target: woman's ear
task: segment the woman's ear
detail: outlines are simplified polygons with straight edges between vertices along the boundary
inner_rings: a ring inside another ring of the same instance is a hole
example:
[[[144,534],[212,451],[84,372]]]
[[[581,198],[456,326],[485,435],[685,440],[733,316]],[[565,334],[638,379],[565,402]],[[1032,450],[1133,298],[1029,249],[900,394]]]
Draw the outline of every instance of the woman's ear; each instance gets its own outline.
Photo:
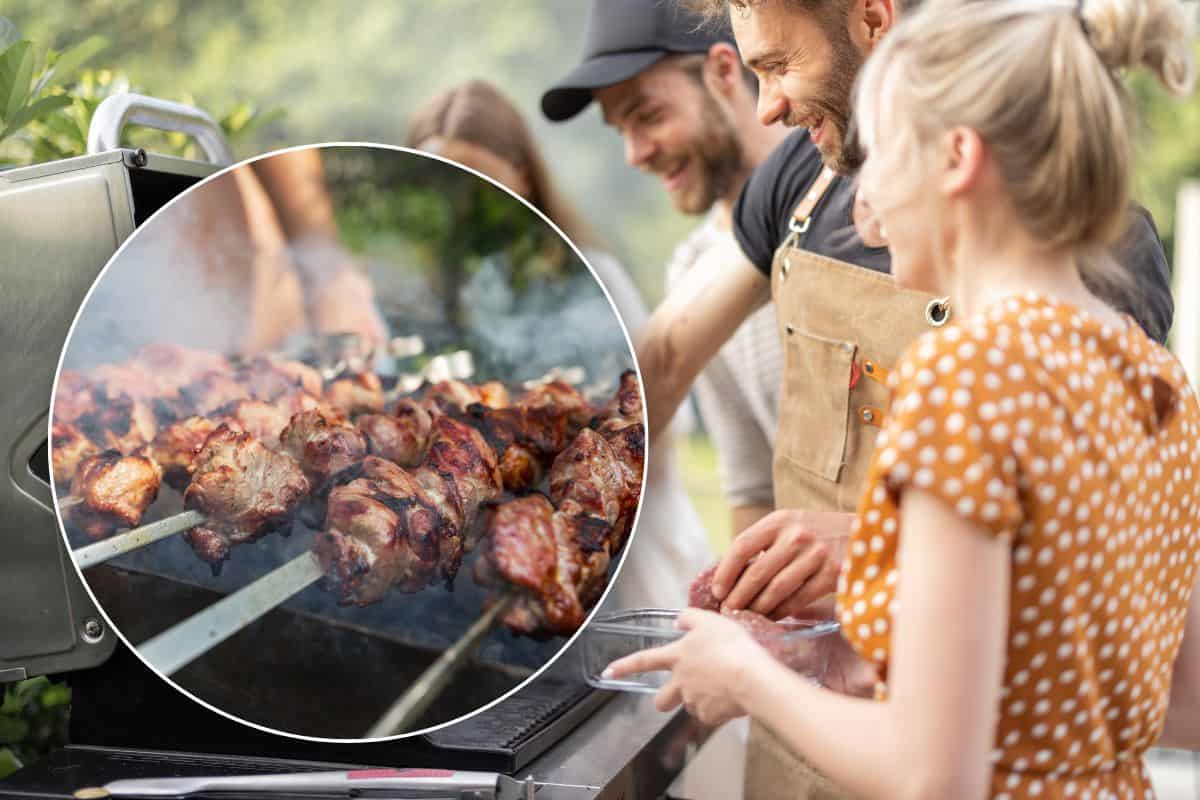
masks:
[[[944,140],[942,189],[949,196],[960,195],[969,191],[977,185],[984,168],[987,157],[986,145],[978,132],[969,127],[959,126],[946,133]]]

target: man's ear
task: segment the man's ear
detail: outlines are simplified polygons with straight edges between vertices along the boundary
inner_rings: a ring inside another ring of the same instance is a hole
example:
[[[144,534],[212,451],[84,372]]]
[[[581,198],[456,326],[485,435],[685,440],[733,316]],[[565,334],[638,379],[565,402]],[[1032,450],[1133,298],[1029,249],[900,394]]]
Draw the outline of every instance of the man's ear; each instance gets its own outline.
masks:
[[[858,0],[852,9],[849,18],[851,38],[859,47],[862,52],[867,53],[871,52],[896,23],[897,0]]]
[[[704,80],[710,92],[722,97],[729,98],[742,80],[742,66],[740,56],[736,48],[727,42],[717,42],[710,47],[704,64],[703,73]]]

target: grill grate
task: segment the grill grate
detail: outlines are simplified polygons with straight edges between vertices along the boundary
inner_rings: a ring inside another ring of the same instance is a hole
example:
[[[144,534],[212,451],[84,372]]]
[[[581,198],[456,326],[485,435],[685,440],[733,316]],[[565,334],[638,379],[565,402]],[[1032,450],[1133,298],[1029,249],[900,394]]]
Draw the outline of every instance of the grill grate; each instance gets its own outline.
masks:
[[[556,677],[543,676],[503,702],[460,723],[426,735],[425,739],[438,750],[471,753],[486,764],[482,769],[515,774],[564,737],[613,695],[595,690],[585,684]]]

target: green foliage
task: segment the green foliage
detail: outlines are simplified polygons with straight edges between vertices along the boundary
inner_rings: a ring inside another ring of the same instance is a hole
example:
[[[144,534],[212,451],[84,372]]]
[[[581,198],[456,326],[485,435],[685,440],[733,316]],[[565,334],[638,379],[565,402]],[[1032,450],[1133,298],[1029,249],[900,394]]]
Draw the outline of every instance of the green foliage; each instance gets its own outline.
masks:
[[[644,288],[660,286],[662,266],[681,233],[697,223],[674,212],[657,182],[623,165],[621,140],[602,124],[594,110],[565,125],[548,124],[537,109],[541,92],[578,60],[585,18],[581,3],[539,0],[517,3],[480,3],[475,0],[443,0],[435,4],[365,0],[355,3],[323,3],[316,0],[264,0],[252,4],[218,0],[196,4],[175,0],[147,4],[134,0],[6,0],[4,10],[29,37],[58,47],[98,33],[112,42],[100,66],[113,67],[148,94],[179,100],[185,92],[209,112],[230,109],[231,99],[246,99],[261,108],[285,108],[287,118],[255,128],[234,149],[242,157],[288,145],[334,141],[370,141],[402,145],[408,115],[435,92],[466,79],[485,77],[514,98],[542,146],[560,189],[608,239]]]
[[[25,138],[28,149],[24,161],[35,163],[81,155],[86,152],[88,131],[96,109],[102,101],[113,95],[144,90],[132,85],[127,75],[111,70],[86,69],[81,72],[77,81],[60,95],[70,100],[62,112],[29,124]],[[259,129],[283,119],[284,109],[263,110],[248,101],[234,101],[222,112],[214,116],[233,148],[249,140]],[[198,160],[202,155],[197,143],[184,133],[153,130],[131,126],[124,131],[122,144],[132,147],[140,147],[152,152]],[[178,97],[180,102],[196,106],[195,97],[185,94]]]
[[[549,166],[562,191],[608,238],[652,299],[660,294],[662,266],[677,241],[696,221],[675,213],[657,182],[623,165],[621,143],[592,110],[561,126],[545,122],[537,109],[541,93],[577,62],[585,24],[582,3],[540,0],[517,3],[481,3],[476,0],[442,0],[435,4],[364,0],[354,3],[323,3],[316,0],[263,0],[253,3],[218,0],[200,3],[171,0],[149,4],[134,0],[6,0],[3,10],[29,38],[59,48],[97,34],[110,41],[104,60],[149,94],[178,99],[186,92],[201,108],[230,110],[237,97],[265,108],[287,108],[287,118],[255,127],[236,145],[238,154],[249,155],[286,145],[339,140],[403,143],[407,116],[434,92],[468,78],[485,77],[514,98],[545,148]],[[1174,192],[1182,180],[1199,177],[1196,97],[1184,104],[1152,90],[1140,106],[1148,126],[1138,170],[1138,198],[1151,209],[1165,237],[1174,229]]]
[[[41,52],[30,40],[21,39],[15,25],[6,18],[0,18],[0,144],[32,123],[40,123],[55,117],[57,112],[70,105],[71,101],[62,88],[80,67],[106,47],[106,40],[99,36],[91,36],[61,53],[50,48]]]
[[[1200,138],[1194,134],[1200,130],[1200,92],[1183,99],[1171,95],[1148,73],[1140,72],[1131,76],[1129,82],[1137,103],[1141,125],[1138,148],[1136,193],[1140,201],[1151,211],[1168,246],[1168,255],[1172,255],[1170,248],[1176,227],[1175,212],[1176,197],[1182,183],[1200,178]],[[1200,41],[1193,48],[1195,59],[1200,63]]]
[[[532,278],[561,276],[572,253],[540,218],[512,196],[456,167],[437,160],[409,156],[399,151],[332,148],[322,158],[343,241],[354,251],[363,254],[397,250],[392,237],[400,230],[414,267],[441,287],[446,306],[443,311],[450,323],[458,322],[457,289],[486,259],[501,258],[508,269],[510,280],[517,292],[523,290]]]
[[[46,676],[5,685],[0,706],[0,779],[25,765],[34,762],[52,748],[66,743],[71,691],[66,685],[52,682]]]

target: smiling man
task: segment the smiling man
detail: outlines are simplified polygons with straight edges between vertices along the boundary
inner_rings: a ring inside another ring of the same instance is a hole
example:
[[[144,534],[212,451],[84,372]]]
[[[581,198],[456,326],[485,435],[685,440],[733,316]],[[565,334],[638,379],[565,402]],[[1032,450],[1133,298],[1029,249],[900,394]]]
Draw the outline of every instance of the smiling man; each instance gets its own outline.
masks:
[[[600,0],[591,5],[582,63],[544,94],[541,107],[551,121],[568,121],[596,100],[606,123],[624,140],[626,164],[658,179],[677,210],[690,215],[705,215],[704,221],[677,248],[667,268],[668,293],[707,271],[723,270],[727,259],[739,257],[730,229],[733,204],[750,174],[785,136],[785,131],[757,124],[754,80],[745,72],[726,25],[703,27],[702,20],[669,3],[640,0]],[[696,382],[695,389],[703,418],[715,444],[723,488],[732,512],[732,526],[735,534],[773,510],[772,445],[776,433],[782,361],[773,308],[764,307],[747,319],[714,356]]]
[[[669,418],[698,373],[744,319],[772,298],[786,358],[773,475],[777,510],[743,532],[728,551],[713,579],[713,592],[726,608],[749,608],[777,618],[806,611],[834,590],[852,518],[888,402],[887,372],[913,339],[953,317],[954,300],[897,288],[890,278],[891,258],[883,235],[857,201],[853,173],[862,160],[852,136],[850,93],[862,63],[892,27],[900,10],[894,0],[692,0],[691,7],[716,23],[730,24],[743,59],[759,79],[758,116],[763,125],[781,124],[795,129],[753,173],[735,204],[732,225],[741,255],[689,281],[657,308],[638,345],[652,435]],[[1132,314],[1153,337],[1164,340],[1173,314],[1166,258],[1148,214],[1133,208],[1128,231],[1113,255],[1135,278],[1137,292],[1095,290],[1115,306]],[[747,798],[836,798],[842,794],[798,760],[769,732],[755,728],[747,761]]]

